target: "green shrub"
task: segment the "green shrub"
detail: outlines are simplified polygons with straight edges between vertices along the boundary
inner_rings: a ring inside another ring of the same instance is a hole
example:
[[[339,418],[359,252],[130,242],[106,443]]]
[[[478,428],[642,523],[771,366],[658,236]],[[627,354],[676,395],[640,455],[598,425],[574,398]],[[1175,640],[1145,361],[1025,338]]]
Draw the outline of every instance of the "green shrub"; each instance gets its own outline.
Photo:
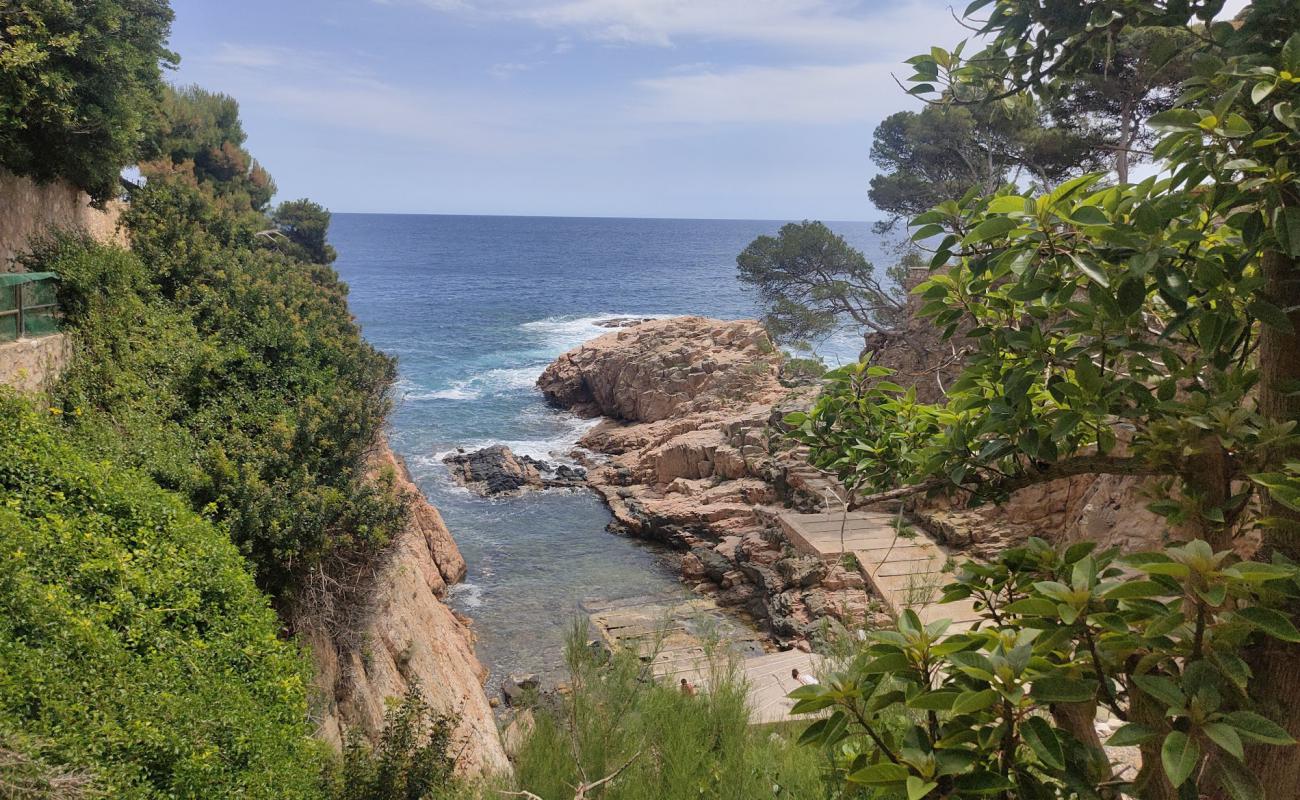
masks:
[[[451,737],[455,724],[455,718],[434,713],[425,700],[418,685],[413,683],[400,703],[389,709],[385,716],[385,726],[378,744],[373,747],[362,737],[352,733],[345,744],[342,768],[331,795],[334,800],[416,800],[445,795],[454,785],[453,773],[455,761],[451,748]]]
[[[74,435],[94,454],[147,472],[164,487],[184,493],[195,510],[211,510],[254,564],[260,585],[277,596],[292,590],[298,577],[340,552],[380,547],[402,516],[401,501],[384,487],[365,480],[364,458],[386,416],[393,363],[364,342],[347,312],[344,288],[330,268],[294,261],[275,251],[224,243],[228,232],[213,233],[195,189],[164,185],[147,189],[129,213],[136,252],[129,253],[75,237],[51,238],[25,260],[28,267],[61,274],[60,297],[77,356],[55,396]]]
[[[277,621],[223,530],[193,513],[179,497],[158,488],[144,474],[82,455],[51,416],[8,394],[0,394],[0,741],[14,737],[41,763],[89,769],[97,789],[114,798],[213,797],[288,798],[317,796],[322,758],[307,721],[307,666],[294,647],[277,639]]]
[[[787,385],[801,385],[815,382],[821,378],[827,371],[826,365],[818,358],[787,357],[781,364],[781,381]]]
[[[700,686],[696,697],[686,697],[675,687],[647,679],[644,665],[632,653],[620,653],[606,661],[586,647],[582,630],[569,640],[568,655],[573,691],[555,706],[543,705],[535,710],[535,730],[522,747],[516,766],[517,786],[549,800],[572,798],[579,783],[597,781],[627,765],[618,777],[601,788],[599,796],[608,800],[679,800],[705,798],[826,798],[821,774],[826,761],[815,750],[798,747],[784,728],[750,726],[746,687],[735,672],[721,666],[708,687]]]
[[[101,201],[118,193],[121,168],[135,162],[163,87],[161,69],[177,60],[165,47],[173,16],[167,0],[101,0],[75,3],[52,0],[30,0],[0,6],[0,98],[0,163],[15,172],[44,181],[63,177]]]

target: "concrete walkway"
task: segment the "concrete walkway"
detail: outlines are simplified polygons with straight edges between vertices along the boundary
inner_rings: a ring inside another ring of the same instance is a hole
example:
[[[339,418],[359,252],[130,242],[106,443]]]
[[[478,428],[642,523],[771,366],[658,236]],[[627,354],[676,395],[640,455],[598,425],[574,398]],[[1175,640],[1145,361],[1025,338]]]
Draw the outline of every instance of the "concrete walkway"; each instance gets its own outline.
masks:
[[[827,560],[840,560],[846,553],[854,556],[864,577],[894,616],[911,607],[926,622],[945,618],[953,620],[952,632],[967,629],[980,618],[970,600],[938,605],[944,587],[949,581],[950,553],[922,531],[905,524],[897,530],[898,514],[865,511],[835,512],[817,514],[781,513],[776,518],[795,550]]]
[[[650,596],[611,601],[588,600],[582,605],[595,629],[608,648],[632,651],[648,664],[654,677],[676,685],[683,677],[700,691],[707,691],[712,678],[731,661],[748,683],[751,724],[765,724],[790,720],[794,702],[786,696],[799,685],[790,675],[793,668],[814,675],[822,666],[821,656],[796,651],[769,653],[764,651],[762,638],[756,632],[740,624],[708,598],[684,598]]]

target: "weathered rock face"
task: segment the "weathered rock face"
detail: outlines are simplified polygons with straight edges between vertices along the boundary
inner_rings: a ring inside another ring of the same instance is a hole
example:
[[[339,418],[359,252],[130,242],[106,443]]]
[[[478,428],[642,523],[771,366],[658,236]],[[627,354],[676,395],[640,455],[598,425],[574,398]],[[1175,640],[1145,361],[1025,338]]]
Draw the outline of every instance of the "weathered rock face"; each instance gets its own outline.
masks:
[[[781,356],[760,325],[751,321],[725,322],[698,317],[645,321],[600,337],[559,357],[540,377],[537,384],[550,401],[587,416],[602,415],[633,422],[653,422],[680,415],[728,407],[740,398],[760,396],[765,389],[780,389],[777,377]]]
[[[495,445],[472,452],[458,451],[447,456],[442,460],[449,465],[453,478],[470,489],[485,496],[509,496],[533,489],[558,488],[572,488],[585,485],[585,471],[565,465],[555,465],[526,456],[517,456],[505,445]]]
[[[509,770],[483,683],[487,674],[474,653],[474,638],[466,620],[457,616],[440,600],[449,585],[462,579],[467,567],[438,511],[424,499],[401,463],[384,442],[372,461],[373,472],[392,471],[398,489],[411,498],[409,523],[392,544],[391,556],[377,574],[360,627],[345,638],[310,616],[301,617],[295,626],[310,648],[317,670],[319,737],[339,748],[346,730],[355,730],[373,738],[381,733],[388,700],[401,697],[416,682],[432,708],[459,718],[452,749],[460,754],[458,769],[468,776]]]
[[[773,517],[789,501],[817,503],[805,488],[802,459],[773,434],[772,419],[809,403],[815,389],[788,390],[778,381],[780,356],[759,324],[684,317],[643,322],[600,337],[560,357],[543,374],[538,383],[551,401],[582,413],[612,417],[585,434],[579,445],[599,456],[588,461],[588,484],[606,499],[619,532],[660,541],[682,552],[682,578],[696,590],[764,621],[777,642],[800,647],[826,617],[861,622],[870,604],[860,577],[812,559],[794,559]],[[809,612],[810,597],[819,613]]]

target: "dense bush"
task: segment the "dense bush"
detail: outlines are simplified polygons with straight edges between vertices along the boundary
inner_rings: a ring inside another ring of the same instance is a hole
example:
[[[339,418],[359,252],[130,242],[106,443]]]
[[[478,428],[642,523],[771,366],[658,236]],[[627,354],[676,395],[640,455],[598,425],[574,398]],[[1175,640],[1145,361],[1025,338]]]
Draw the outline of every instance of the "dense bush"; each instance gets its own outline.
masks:
[[[96,788],[115,798],[208,797],[285,798],[317,796],[321,758],[307,722],[305,666],[294,647],[277,639],[277,621],[223,530],[188,509],[182,499],[162,490],[138,472],[83,456],[47,411],[38,412],[9,394],[0,395],[0,672],[0,741],[45,762],[89,769]]]
[[[143,190],[130,212],[137,250],[129,253],[76,238],[57,238],[36,249],[27,265],[61,274],[61,297],[78,354],[55,399],[74,433],[97,455],[144,470],[165,487],[184,493],[194,508],[210,510],[254,563],[261,586],[277,594],[292,588],[296,579],[338,550],[379,546],[401,515],[401,502],[384,487],[365,481],[363,459],[385,417],[392,364],[362,341],[347,312],[343,288],[329,268],[297,262],[271,250],[225,244],[184,211],[208,208],[191,188],[164,184]],[[168,263],[185,272],[184,283],[170,284]]]
[[[421,800],[434,797],[450,797],[457,788],[453,773],[455,762],[451,749],[451,737],[455,724],[455,718],[434,713],[426,701],[418,684],[413,683],[400,703],[390,708],[385,716],[385,726],[377,746],[373,746],[362,736],[350,735],[345,745],[342,768],[334,783],[332,798],[339,800]]]
[[[118,193],[120,169],[134,162],[157,108],[162,87],[161,68],[177,60],[165,47],[173,15],[167,0],[102,0],[74,3],[63,0],[21,0],[0,5],[0,151],[0,163],[15,172],[42,180],[65,178],[102,201]]]
[[[779,730],[750,726],[746,688],[739,676],[721,663],[712,680],[693,697],[684,696],[677,687],[649,680],[645,665],[632,653],[622,652],[607,661],[585,645],[584,630],[571,637],[567,653],[573,689],[557,706],[545,705],[535,710],[535,729],[522,748],[515,768],[519,787],[549,800],[571,798],[580,784],[593,783],[620,770],[618,776],[590,795],[612,800],[681,800],[700,798],[831,798],[823,787],[822,770],[826,762],[815,750],[798,747]]]

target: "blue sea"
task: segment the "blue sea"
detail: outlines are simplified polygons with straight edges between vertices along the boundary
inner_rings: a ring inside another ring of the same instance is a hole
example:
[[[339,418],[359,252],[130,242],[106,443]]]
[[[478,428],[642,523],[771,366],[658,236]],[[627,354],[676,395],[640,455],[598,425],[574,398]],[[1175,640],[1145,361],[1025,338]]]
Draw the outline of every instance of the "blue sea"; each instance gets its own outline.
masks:
[[[544,458],[562,457],[591,422],[547,406],[533,384],[546,365],[559,354],[607,331],[593,324],[607,317],[697,314],[729,319],[755,317],[757,297],[736,280],[735,256],[758,235],[776,233],[782,222],[750,221],[335,214],[330,240],[339,252],[337,268],[350,287],[350,306],[369,342],[400,360],[391,440],[422,489],[443,514],[468,563],[468,578],[450,592],[452,606],[474,618],[480,657],[496,677],[515,672],[561,673],[564,639],[584,598],[617,598],[681,590],[668,556],[656,547],[605,532],[609,514],[592,493],[558,491],[494,500],[479,498],[452,483],[440,458],[451,450],[505,443],[518,453]],[[865,222],[830,225],[883,268],[876,237]],[[822,349],[832,363],[857,352],[852,338],[827,343]]]

